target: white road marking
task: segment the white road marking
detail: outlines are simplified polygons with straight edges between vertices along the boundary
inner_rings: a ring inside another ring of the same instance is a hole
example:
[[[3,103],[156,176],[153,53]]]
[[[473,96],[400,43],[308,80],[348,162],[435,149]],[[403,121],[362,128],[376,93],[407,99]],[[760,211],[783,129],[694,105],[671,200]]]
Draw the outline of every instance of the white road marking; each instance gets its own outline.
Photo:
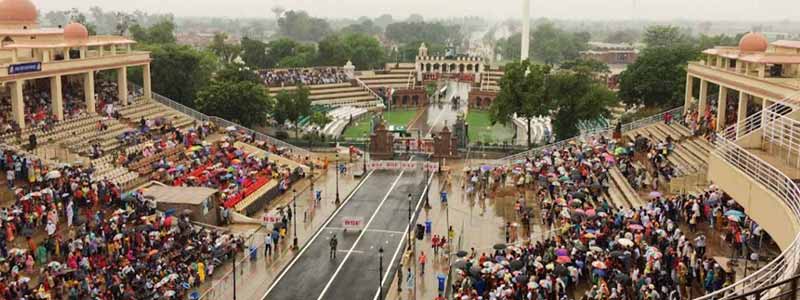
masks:
[[[367,229],[377,215],[381,208],[385,203],[391,193],[394,189],[404,173],[405,173],[405,170],[402,170],[391,186],[387,193],[381,201],[379,205],[375,210],[370,218],[367,222],[364,228]],[[334,272],[329,281],[327,282],[322,291],[317,299],[319,300],[323,298],[325,294],[330,287],[334,280],[337,276],[350,256],[349,252],[342,261]],[[353,251],[363,236],[367,232],[363,229],[349,250]],[[412,157],[408,160],[411,161]]]
[[[261,299],[266,299],[267,296],[275,287],[285,275],[292,267],[307,249],[318,237],[324,230],[318,230],[316,234],[312,237],[310,241],[306,243],[297,256],[294,257],[290,263],[273,282],[270,287]],[[321,228],[326,228],[329,223],[335,218],[335,216],[356,193],[367,180],[373,174],[374,170],[368,173],[364,178],[333,213],[329,219],[323,224]]]
[[[402,248],[402,244],[406,239],[408,232],[410,229],[411,223],[409,223],[406,228],[406,231],[404,231],[402,236],[401,243],[397,248],[391,259],[386,273],[381,281],[381,286],[385,285],[388,279],[389,275],[389,271],[393,266],[394,262],[397,261],[397,256]],[[422,199],[427,193],[433,178],[432,173],[429,177],[428,181],[424,190],[417,202],[416,211],[418,211],[423,202]],[[378,299],[380,294],[380,288],[374,296],[373,300]],[[397,284],[402,284],[401,282]]]
[[[405,232],[399,231],[386,230],[376,229],[365,229],[360,231],[376,232],[381,233],[398,234],[402,234]],[[345,229],[342,227],[327,227],[326,230],[329,230],[340,231]],[[352,230],[351,228],[351,231],[359,231],[357,230]]]

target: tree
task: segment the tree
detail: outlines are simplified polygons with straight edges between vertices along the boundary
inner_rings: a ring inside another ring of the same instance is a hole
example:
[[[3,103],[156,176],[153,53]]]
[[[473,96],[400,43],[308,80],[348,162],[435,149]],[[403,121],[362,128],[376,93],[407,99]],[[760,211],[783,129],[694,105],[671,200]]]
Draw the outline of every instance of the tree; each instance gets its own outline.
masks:
[[[273,105],[272,100],[264,88],[261,84],[248,81],[240,81],[216,80],[204,87],[199,91],[197,101],[197,108],[202,112],[236,122],[246,127],[264,124],[267,116]]]
[[[638,41],[640,33],[639,31],[628,29],[619,30],[612,32],[606,37],[605,41],[609,43],[623,43],[632,44]]]
[[[360,69],[372,69],[377,68],[384,64],[384,50],[376,38],[364,34],[354,33],[347,33],[330,35],[318,43],[319,51],[317,61],[318,65],[339,66],[344,65],[347,61],[351,61],[354,65]]]
[[[194,107],[194,99],[198,90],[209,82],[211,75],[217,68],[217,60],[211,53],[199,51],[187,46],[172,44],[165,45],[140,45],[140,49],[151,52],[151,76],[152,88],[165,96],[190,107]],[[129,77],[136,82],[141,83],[141,68],[132,68]]]
[[[305,67],[311,65],[317,56],[316,49],[313,45],[299,43],[293,40],[284,38],[268,42],[266,49],[266,68],[281,67]]]
[[[235,44],[227,43],[228,35],[222,31],[215,33],[211,43],[208,48],[217,56],[218,56],[223,63],[230,63],[237,58],[241,50],[240,46]]]
[[[299,121],[301,117],[310,115],[311,111],[311,100],[309,96],[309,88],[300,85],[298,88],[290,92],[284,90],[278,93],[276,97],[276,101],[273,118],[277,123],[282,125],[286,123],[287,121],[295,125],[295,136],[299,138]]]
[[[558,139],[565,139],[577,135],[579,131],[577,124],[583,120],[591,120],[610,115],[609,107],[617,103],[616,96],[607,87],[594,81],[585,74],[565,70],[551,74],[548,78],[547,87],[549,97],[556,99],[553,122],[554,133]]]
[[[533,64],[527,60],[520,62],[513,62],[506,65],[504,74],[499,83],[500,91],[490,107],[490,116],[492,123],[500,122],[507,125],[515,115],[526,120],[528,127],[527,134],[528,138],[527,143],[528,147],[532,146],[531,135],[531,120],[536,117],[549,115],[552,107],[552,99],[546,94],[546,78],[550,71],[550,67],[545,65]]]
[[[247,66],[235,63],[229,63],[231,64],[226,64],[219,70],[214,74],[214,79],[218,81],[227,81],[238,82],[245,81],[255,83],[261,83],[261,79],[254,71],[247,67]]]
[[[163,20],[148,28],[146,28],[138,24],[133,25],[129,29],[133,37],[137,42],[147,44],[174,44],[176,40],[174,32],[175,28],[175,24],[170,20]]]
[[[321,128],[323,127],[332,121],[330,117],[325,113],[318,111],[312,114],[310,119],[311,123],[316,125]]]
[[[376,25],[382,28],[385,28],[390,24],[394,22],[393,18],[391,14],[382,14],[374,20],[375,25]]]
[[[424,22],[424,18],[422,15],[415,13],[411,14],[410,14],[406,21],[410,23],[419,23]]]
[[[541,24],[532,32],[531,37],[532,44],[530,48],[532,56],[545,63],[551,65],[557,64],[564,60],[577,59],[580,55],[580,51],[588,49],[589,34],[585,32],[571,33],[555,27],[553,23],[547,22]]]
[[[685,90],[686,66],[689,61],[697,58],[699,54],[694,48],[683,45],[678,46],[646,48],[634,63],[630,65],[620,75],[619,98],[628,105],[635,105],[642,104],[648,107],[664,107],[669,108],[679,105],[682,101]]]
[[[374,24],[371,20],[368,19],[363,22],[349,25],[339,30],[343,33],[354,33],[367,35],[372,36],[378,35],[382,33],[382,28]]]
[[[684,32],[678,27],[666,25],[668,26],[651,26],[647,28],[644,34],[643,41],[646,44],[647,48],[651,48],[664,47],[662,48],[681,46],[687,46],[692,44],[692,39],[690,35]]]
[[[560,64],[560,69],[569,70],[586,75],[593,78],[598,78],[603,77],[602,75],[610,74],[610,69],[608,65],[603,62],[593,59],[586,59],[580,58],[578,59],[565,61]]]
[[[274,6],[271,8],[271,12],[275,15],[275,18],[276,22],[280,19],[285,10],[283,7],[279,6]]]
[[[317,42],[332,31],[328,22],[323,19],[310,17],[307,12],[290,10],[284,12],[282,17],[278,19],[279,32],[283,36],[302,41],[312,41]]]
[[[267,48],[267,44],[261,41],[248,38],[249,37],[243,37],[240,43],[241,51],[241,55],[244,62],[249,66],[260,69],[269,67],[269,59],[266,54]]]

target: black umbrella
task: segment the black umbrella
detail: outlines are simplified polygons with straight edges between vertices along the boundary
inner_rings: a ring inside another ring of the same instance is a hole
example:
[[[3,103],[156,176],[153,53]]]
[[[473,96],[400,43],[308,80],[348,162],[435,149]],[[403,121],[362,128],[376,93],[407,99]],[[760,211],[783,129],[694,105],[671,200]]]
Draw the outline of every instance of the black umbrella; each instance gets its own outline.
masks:
[[[628,284],[630,281],[631,280],[629,276],[623,273],[619,272],[615,275],[614,279],[623,284]]]
[[[584,192],[580,191],[574,193],[572,193],[572,197],[578,199],[586,199],[586,194]]]
[[[510,266],[512,270],[516,271],[521,269],[524,267],[524,263],[522,261],[518,260],[513,260],[515,261],[511,261],[509,265]]]
[[[453,268],[458,269],[462,269],[466,267],[467,263],[467,261],[465,260],[456,260],[452,265]]]
[[[507,248],[506,244],[502,243],[497,243],[499,244],[496,244],[492,247],[496,250],[503,250]]]
[[[616,251],[611,251],[609,254],[610,256],[615,257],[623,256],[624,254],[624,252],[619,250],[614,250]]]
[[[528,282],[529,277],[525,275],[518,275],[514,278],[517,283],[524,283]]]
[[[469,254],[465,251],[461,250],[456,253],[456,255],[457,257],[462,258],[467,256]]]
[[[570,274],[569,273],[566,267],[565,267],[561,264],[560,264],[556,266],[554,270],[554,273],[559,276],[564,276],[568,274]]]
[[[469,271],[470,275],[474,276],[475,277],[479,277],[481,273],[482,268],[481,267],[477,265],[473,265],[470,269]]]

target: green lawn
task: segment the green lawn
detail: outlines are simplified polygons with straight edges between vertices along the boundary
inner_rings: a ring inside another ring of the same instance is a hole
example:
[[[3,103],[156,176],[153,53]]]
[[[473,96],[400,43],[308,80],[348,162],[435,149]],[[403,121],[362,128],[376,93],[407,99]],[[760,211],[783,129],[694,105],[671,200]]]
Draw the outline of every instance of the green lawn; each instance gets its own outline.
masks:
[[[388,111],[383,113],[384,118],[389,125],[402,126],[406,127],[407,125],[416,114],[416,110],[396,110],[392,111]]]
[[[514,135],[514,130],[512,126],[505,126],[499,123],[492,126],[491,123],[488,112],[484,111],[470,110],[467,116],[467,121],[469,125],[469,139],[471,143],[481,142],[482,143],[494,143],[498,144],[507,140],[510,144]]]
[[[364,117],[355,121],[349,126],[345,130],[342,136],[345,139],[358,139],[365,138],[370,129],[370,117]]]
[[[368,116],[365,116],[357,120],[352,124],[346,128],[342,136],[345,139],[363,139],[369,131],[371,115]],[[396,111],[384,112],[384,117],[388,124],[387,125],[401,126],[405,127],[416,114],[416,110],[398,110]]]

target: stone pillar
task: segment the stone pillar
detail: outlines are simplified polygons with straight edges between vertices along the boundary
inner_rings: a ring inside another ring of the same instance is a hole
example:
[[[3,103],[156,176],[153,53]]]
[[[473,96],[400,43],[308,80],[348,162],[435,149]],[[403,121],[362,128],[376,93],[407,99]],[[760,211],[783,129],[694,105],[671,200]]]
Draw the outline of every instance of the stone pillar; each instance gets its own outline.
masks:
[[[736,73],[742,73],[742,64],[743,62],[739,60],[735,61],[735,69]]]
[[[117,53],[117,49],[116,45],[111,45],[110,47],[111,55],[116,55]]]
[[[95,88],[94,75],[94,71],[90,71],[84,74],[84,89],[86,105],[86,111],[90,113],[96,113]]]
[[[521,61],[527,60],[529,55],[530,35],[530,0],[523,0],[522,15],[522,21],[521,44]]]
[[[12,119],[23,129],[26,128],[25,117],[25,107],[23,90],[24,80],[18,80],[10,84],[11,92]]]
[[[758,67],[758,75],[760,78],[764,78],[766,75],[766,65],[764,64],[759,64]]]
[[[64,120],[63,94],[62,93],[62,80],[60,75],[56,75],[50,78],[50,89],[52,101],[52,112],[56,119],[56,120],[60,121]]]
[[[699,98],[698,109],[698,113],[699,119],[703,117],[705,113],[707,104],[707,99],[708,83],[706,80],[702,79],[701,78],[701,82],[699,92],[700,93]]]
[[[64,60],[67,61],[71,60],[70,53],[70,49],[71,48],[67,47],[63,49],[64,56]]]
[[[717,130],[720,131],[724,129],[726,122],[726,116],[727,100],[728,88],[721,85],[720,86],[718,103],[717,112]]]
[[[737,111],[737,124],[738,128],[737,133],[737,138],[738,138],[743,129],[744,121],[746,120],[747,116],[748,97],[746,93],[740,90],[739,95]]]
[[[143,95],[144,99],[152,99],[151,73],[151,68],[149,63],[143,66]]]
[[[685,97],[684,110],[684,114],[685,114],[690,111],[690,109],[693,103],[693,98],[692,94],[693,90],[693,77],[689,74],[687,72],[686,80]]]
[[[126,106],[128,105],[128,97],[127,74],[127,67],[124,66],[116,70],[117,74],[118,95],[121,105]]]
[[[80,59],[86,59],[88,56],[88,47],[85,46],[80,48]]]

